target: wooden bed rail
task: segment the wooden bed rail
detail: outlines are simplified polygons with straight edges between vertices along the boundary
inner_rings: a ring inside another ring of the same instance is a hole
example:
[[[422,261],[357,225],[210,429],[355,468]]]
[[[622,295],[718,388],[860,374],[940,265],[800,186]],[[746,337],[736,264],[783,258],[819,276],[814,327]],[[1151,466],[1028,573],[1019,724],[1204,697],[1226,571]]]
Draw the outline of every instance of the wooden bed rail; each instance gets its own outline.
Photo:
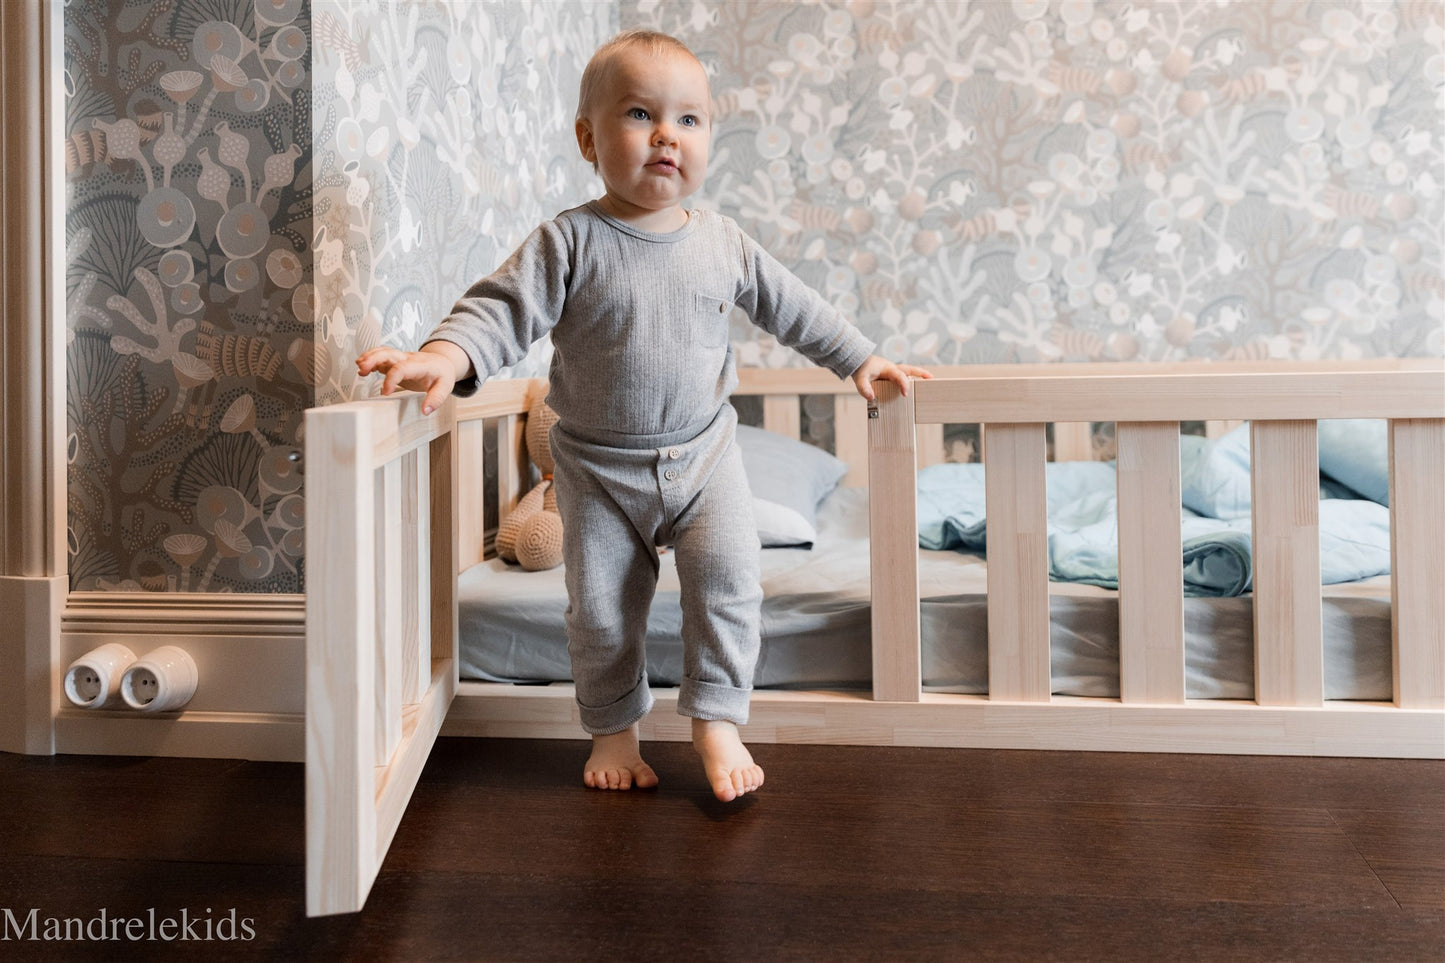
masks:
[[[420,414],[421,395],[408,394],[308,410],[305,417],[307,488],[306,707],[307,906],[310,916],[353,911],[361,907],[457,688],[456,513],[455,402],[449,401],[430,417]]]
[[[1044,422],[1064,420],[1115,421],[1118,453],[1121,702],[1127,705],[1185,704],[1179,420],[1251,420],[1256,702],[1266,706],[1310,707],[1323,704],[1316,424],[1319,417],[1385,419],[1389,421],[1395,705],[1409,710],[1445,708],[1445,543],[1445,373],[1436,361],[1322,365],[1284,371],[1184,368],[1107,373],[971,371],[968,377],[915,381],[909,399],[884,383],[870,418],[870,487],[875,493],[916,491],[915,440],[919,423],[982,422],[988,443],[986,486],[988,537],[989,701],[1047,703],[1050,699],[1049,613],[1044,475]],[[916,505],[910,500],[871,498],[874,694],[877,701],[918,702],[921,697]]]

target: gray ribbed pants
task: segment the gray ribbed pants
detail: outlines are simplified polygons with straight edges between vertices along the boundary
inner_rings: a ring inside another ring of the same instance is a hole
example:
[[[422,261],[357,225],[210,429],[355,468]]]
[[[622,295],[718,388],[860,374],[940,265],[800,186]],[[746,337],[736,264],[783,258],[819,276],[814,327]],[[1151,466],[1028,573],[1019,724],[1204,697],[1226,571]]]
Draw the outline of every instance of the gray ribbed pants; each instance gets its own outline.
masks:
[[[563,520],[568,646],[581,721],[590,734],[621,732],[647,714],[653,703],[645,672],[645,643],[648,615],[659,575],[658,545],[673,545],[681,590],[684,672],[677,701],[680,715],[746,724],[753,674],[760,647],[759,541],[752,513],[752,499],[735,439],[736,413],[725,405],[712,424],[692,440],[657,449],[625,449],[591,444],[556,426],[551,433],[559,511]]]

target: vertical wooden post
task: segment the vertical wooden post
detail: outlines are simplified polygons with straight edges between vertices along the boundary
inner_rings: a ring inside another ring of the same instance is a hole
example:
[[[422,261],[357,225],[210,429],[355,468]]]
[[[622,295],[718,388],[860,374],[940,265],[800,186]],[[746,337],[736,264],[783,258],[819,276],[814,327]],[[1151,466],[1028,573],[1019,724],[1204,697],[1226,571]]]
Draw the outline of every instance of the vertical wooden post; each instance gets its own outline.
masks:
[[[375,875],[376,849],[374,693],[376,682],[374,607],[365,589],[375,585],[374,473],[369,459],[372,408],[342,412],[313,409],[306,413],[306,457],[308,490],[326,495],[308,499],[306,533],[308,566],[306,604],[306,740],[307,906],[311,916],[359,909]]]
[[[1046,702],[1050,700],[1050,648],[1045,471],[1046,437],[1044,424],[988,424],[982,429],[988,443],[989,459],[985,474],[988,566],[989,698],[996,700]]]
[[[1316,421],[1293,420],[1289,421],[1254,421],[1251,425],[1251,464],[1256,670],[1256,701],[1263,706],[1320,706],[1323,701],[1323,655],[1319,539],[1318,438]]]
[[[1445,600],[1441,600],[1445,579],[1445,490],[1440,479],[1445,478],[1445,421],[1433,418],[1390,421],[1390,473],[1392,628],[1395,703],[1405,709],[1445,709]]]
[[[921,697],[921,628],[919,604],[917,502],[914,402],[890,382],[873,382],[877,400],[869,409],[870,562],[873,676],[874,700],[881,701],[918,702]]]
[[[1185,646],[1184,642],[1179,422],[1144,423],[1122,422],[1116,424],[1118,507],[1118,544],[1120,643],[1120,694],[1124,703],[1183,704],[1185,697]]]

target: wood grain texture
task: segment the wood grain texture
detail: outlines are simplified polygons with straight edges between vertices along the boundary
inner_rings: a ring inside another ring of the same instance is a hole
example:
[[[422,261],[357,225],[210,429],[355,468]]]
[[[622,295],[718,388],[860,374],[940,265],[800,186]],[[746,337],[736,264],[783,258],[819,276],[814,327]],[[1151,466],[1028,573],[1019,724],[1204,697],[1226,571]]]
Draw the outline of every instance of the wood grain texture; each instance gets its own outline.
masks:
[[[1057,462],[1074,461],[1088,461],[1093,459],[1092,434],[1092,424],[1088,422],[1056,422],[1052,425],[1053,435],[1053,460]]]
[[[438,742],[364,912],[354,916],[307,920],[303,904],[301,767],[219,760],[0,757],[0,906],[42,907],[44,916],[92,918],[100,905],[113,917],[232,907],[254,922],[255,940],[206,952],[266,959],[569,959],[591,954],[698,959],[832,959],[925,959],[1025,959],[1070,958],[1280,960],[1431,959],[1439,956],[1445,872],[1437,804],[1445,784],[1442,764],[1394,761],[772,746],[754,751],[769,776],[764,790],[733,806],[712,801],[690,745],[644,746],[663,783],[653,792],[590,793],[579,786],[584,741],[442,739]]]
[[[1183,599],[1180,449],[1178,422],[1145,423],[1123,422],[1116,425],[1118,505],[1118,545],[1121,699],[1127,703],[1182,704],[1185,700],[1185,645]]]
[[[460,442],[457,431],[451,431],[435,440],[430,446],[428,471],[430,490],[429,526],[431,531],[429,568],[430,600],[430,661],[450,660],[454,667],[458,661],[459,630],[457,578],[463,566],[472,564],[459,557],[460,548],[458,539],[459,507],[463,500],[458,453]],[[482,488],[469,485],[467,491]]]
[[[985,424],[984,431],[990,449],[985,481],[986,494],[989,651],[988,662],[990,699],[1005,701],[1049,702],[1050,694],[1048,559],[1045,477],[1046,437],[1043,425]]]
[[[1242,374],[1214,373],[1212,364],[1208,373],[1159,375],[1125,373],[1050,377],[977,377],[917,382],[916,416],[919,423],[944,422],[1029,423],[1068,420],[1078,421],[1289,420],[1314,419],[1326,412],[1338,418],[1395,418],[1435,416],[1445,392],[1445,371],[1359,371],[1350,373],[1299,371]]]
[[[800,399],[797,394],[770,394],[763,397],[763,427],[767,430],[795,440],[800,439],[801,427],[801,414]]]
[[[497,455],[497,479],[499,510],[498,519],[503,518],[514,509],[527,488],[527,477],[525,473],[525,420],[514,414],[500,416],[496,421]],[[481,476],[477,476],[477,487],[481,487]]]
[[[1323,699],[1323,660],[1319,532],[1318,434],[1316,421],[1257,421],[1251,424],[1251,464],[1256,701],[1263,706],[1319,706]]]
[[[402,460],[402,480],[403,501],[399,529],[403,575],[402,653],[403,663],[403,701],[407,704],[419,702],[427,690],[430,661],[431,629],[430,625],[431,579],[430,563],[431,525],[430,452],[412,452]]]
[[[917,463],[920,469],[925,467],[944,463],[946,459],[944,444],[944,426],[940,424],[918,425],[916,429]]]
[[[310,490],[327,492],[327,498],[309,500],[305,541],[308,556],[306,708],[306,773],[307,907],[314,914],[352,911],[362,904],[376,872],[376,821],[372,796],[375,732],[372,716],[376,679],[374,608],[369,594],[375,588],[375,510],[372,415],[383,410],[378,406],[346,405],[306,412],[306,460]]]
[[[916,704],[879,703],[865,694],[815,691],[754,690],[745,738],[748,742],[1126,752],[1162,752],[1445,759],[1445,731],[1438,711],[1400,709],[1389,703],[1334,703],[1318,708],[1276,708],[1223,700],[1189,700],[1182,706],[1129,705],[1111,700],[1055,696],[1050,702],[999,702],[988,697],[924,692]],[[572,686],[559,684],[540,688],[464,681],[445,725],[445,734],[508,738],[583,738]],[[689,741],[688,721],[676,715],[676,689],[654,689],[655,709],[639,725],[646,740]]]
[[[848,471],[841,483],[847,487],[868,487],[868,429],[867,402],[860,396],[854,393],[837,395],[834,404],[835,430],[835,455],[848,466]]]
[[[411,452],[388,463],[374,473],[378,523],[376,527],[376,584],[369,600],[373,607],[374,652],[377,664],[374,718],[376,735],[374,765],[385,766],[399,745],[401,738],[402,693],[405,674],[402,651],[405,634],[403,590],[402,461],[416,454]]]
[[[874,698],[881,702],[917,702],[921,693],[920,612],[918,597],[918,532],[914,493],[916,489],[916,440],[912,397],[904,397],[893,383],[876,382],[876,417],[869,417],[869,457],[870,517],[871,613]]]
[[[1399,706],[1414,708],[1445,708],[1445,486],[1445,419],[1398,420],[1390,423],[1391,588],[1393,603],[1392,635],[1395,700]]]

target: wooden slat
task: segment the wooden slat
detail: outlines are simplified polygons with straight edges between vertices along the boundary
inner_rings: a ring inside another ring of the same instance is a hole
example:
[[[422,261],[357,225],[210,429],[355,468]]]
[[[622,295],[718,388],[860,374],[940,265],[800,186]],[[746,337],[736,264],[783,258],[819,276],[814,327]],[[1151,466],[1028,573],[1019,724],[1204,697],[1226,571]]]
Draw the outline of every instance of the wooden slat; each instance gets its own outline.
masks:
[[[846,487],[866,487],[868,483],[868,422],[866,401],[856,393],[837,395],[834,402],[835,422],[835,455],[848,465],[848,472],[841,483]]]
[[[1122,422],[1117,424],[1118,543],[1121,700],[1126,703],[1181,704],[1185,701],[1185,647],[1183,601],[1179,426],[1177,422],[1149,423]]]
[[[800,439],[801,429],[801,419],[800,400],[797,395],[770,394],[763,397],[763,407],[764,429],[795,439]]]
[[[459,507],[464,501],[459,494],[460,485],[458,448],[462,448],[458,426],[453,420],[450,432],[432,443],[429,468],[431,549],[430,556],[430,661],[450,660],[455,674],[458,657],[458,617],[456,592],[460,546],[458,535]],[[470,478],[467,483],[477,490],[482,487],[476,480]]]
[[[875,701],[918,702],[921,692],[920,622],[916,498],[917,481],[913,398],[905,398],[892,382],[875,383],[877,400],[869,418],[869,491],[894,497],[870,497],[870,560],[873,690]]]
[[[349,406],[349,411],[314,409],[306,413],[306,460],[309,491],[326,493],[308,500],[306,543],[308,560],[306,604],[306,865],[308,914],[352,912],[361,907],[376,872],[375,836],[376,826],[372,792],[375,734],[372,725],[375,661],[369,652],[374,642],[374,609],[367,590],[375,584],[375,508],[372,467],[362,441],[371,436],[370,410]]]
[[[498,418],[496,423],[498,464],[497,471],[498,487],[499,519],[510,513],[522,496],[526,479],[523,470],[525,463],[525,421],[516,415],[505,415]]]
[[[402,697],[405,704],[418,703],[427,690],[430,661],[430,584],[429,559],[431,530],[430,519],[430,462],[423,452],[413,452],[402,461],[402,513],[400,534],[404,587],[403,637],[402,648],[403,670]]]
[[[929,424],[916,426],[917,446],[917,461],[920,468],[941,464],[946,460],[943,424]]]
[[[988,439],[989,459],[985,476],[989,653],[989,697],[995,700],[1047,702],[1050,698],[1049,618],[1045,470],[1046,438],[1044,425],[986,424],[982,430]]]
[[[1245,422],[1241,420],[1210,420],[1205,422],[1205,437],[1212,439],[1222,437]]]
[[[1055,422],[1053,426],[1054,447],[1053,458],[1055,462],[1078,461],[1089,461],[1093,459],[1092,435],[1092,422]]]
[[[484,559],[486,549],[484,484],[485,472],[485,422],[475,420],[457,423],[455,434],[460,476],[467,479],[468,490],[457,493],[458,511],[457,533],[459,540],[459,563],[464,569]]]
[[[1445,419],[1394,420],[1390,425],[1390,492],[1392,569],[1394,702],[1404,709],[1445,709],[1445,498]]]
[[[1207,420],[1238,419],[1275,420],[1311,419],[1326,411],[1339,418],[1385,418],[1418,417],[1445,393],[1445,372],[1425,371],[1332,373],[1291,371],[1274,373],[1142,375],[1128,374],[1060,377],[1019,377],[938,379],[916,382],[918,423],[945,422],[1030,423],[1066,420],[1080,421]]]
[[[399,524],[402,513],[402,460],[396,458],[375,471],[375,487],[376,517],[381,521],[376,530],[377,548],[376,583],[372,601],[376,612],[374,655],[377,664],[374,718],[376,766],[386,765],[400,741],[403,673],[402,667],[403,611],[403,550]]]
[[[1256,671],[1256,700],[1261,706],[1319,706],[1323,699],[1323,662],[1319,532],[1318,446],[1317,423],[1312,420],[1256,421],[1251,425],[1251,465]]]

